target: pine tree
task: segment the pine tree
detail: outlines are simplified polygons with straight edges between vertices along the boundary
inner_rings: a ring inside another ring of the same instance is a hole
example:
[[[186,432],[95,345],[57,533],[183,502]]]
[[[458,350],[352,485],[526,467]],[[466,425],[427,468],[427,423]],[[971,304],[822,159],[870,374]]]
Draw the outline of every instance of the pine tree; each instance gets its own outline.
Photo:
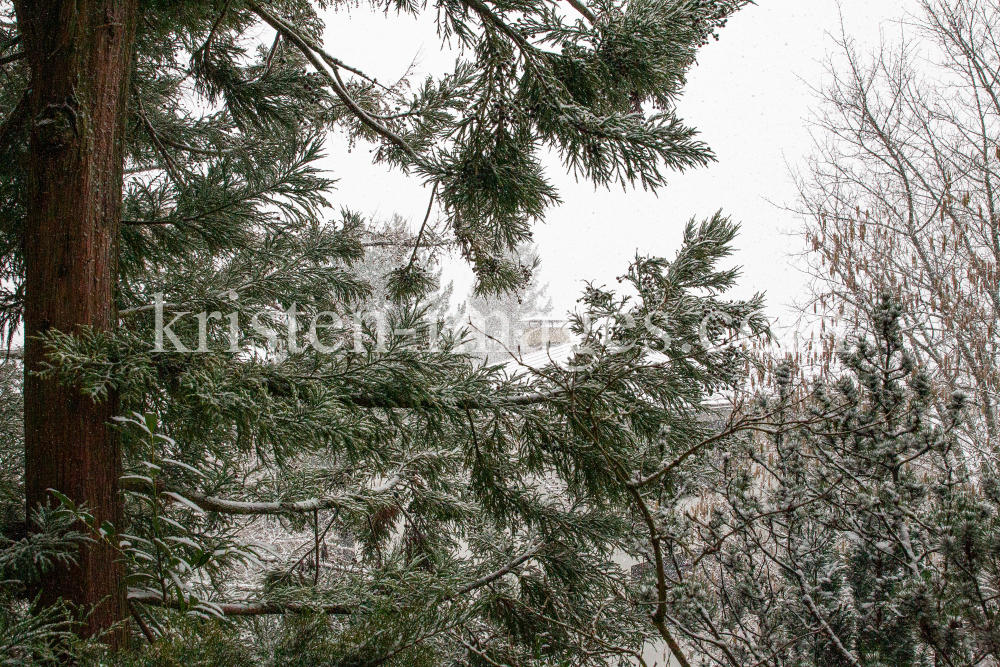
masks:
[[[667,171],[705,165],[712,154],[677,117],[674,104],[697,51],[744,1],[570,3],[580,15],[568,17],[548,4],[443,0],[430,6],[399,2],[383,6],[392,16],[435,11],[441,34],[466,50],[453,73],[406,87],[385,87],[322,48],[319,5],[308,2],[96,0],[76,3],[21,1],[1,7],[0,229],[4,288],[0,317],[9,337],[23,324],[25,336],[25,518],[39,535],[54,534],[44,575],[17,577],[19,595],[39,586],[41,609],[65,600],[83,620],[70,628],[121,647],[127,640],[127,615],[151,642],[170,633],[180,615],[251,618],[244,630],[278,635],[256,658],[286,664],[305,649],[355,663],[614,661],[635,651],[646,634],[607,558],[622,521],[623,480],[599,469],[593,446],[648,443],[674,405],[694,402],[737,367],[734,359],[679,352],[683,372],[647,364],[638,339],[624,356],[605,344],[590,371],[554,369],[519,385],[455,352],[460,340],[425,315],[434,277],[420,260],[426,218],[409,257],[387,276],[388,297],[371,321],[371,286],[352,268],[365,255],[366,223],[349,210],[329,216],[331,181],[315,166],[330,130],[376,145],[375,160],[424,180],[450,237],[475,269],[482,294],[515,289],[527,276],[509,257],[557,197],[537,156],[553,148],[567,169],[594,182],[661,186]],[[677,264],[643,259],[636,278],[678,311],[678,331],[695,343],[697,323],[711,309],[743,316],[757,306],[685,296],[689,290],[725,288],[732,280],[710,271],[736,229],[719,218],[688,235],[690,248]],[[297,562],[282,562],[246,542],[247,531],[274,526],[313,532],[312,579]],[[321,549],[329,529],[352,536],[358,562],[322,568]],[[608,316],[630,304],[594,292],[587,307]],[[199,628],[193,633],[204,646],[217,640],[239,655],[233,635]],[[273,613],[290,618],[276,627],[256,619]],[[9,549],[29,549],[36,538],[24,536]],[[556,480],[557,494],[538,486],[541,478]],[[191,114],[192,95],[210,112]]]
[[[969,461],[958,436],[967,400],[961,392],[943,396],[935,390],[918,356],[904,345],[902,307],[889,295],[881,296],[866,328],[840,347],[838,374],[806,389],[796,384],[794,364],[785,359],[774,368],[774,395],[762,397],[756,407],[758,436],[726,448],[703,467],[703,512],[674,512],[664,524],[672,548],[687,559],[673,592],[669,613],[678,631],[718,665],[902,666],[990,664],[998,659],[996,590],[1000,584],[997,547],[998,510],[995,478],[980,474]]]

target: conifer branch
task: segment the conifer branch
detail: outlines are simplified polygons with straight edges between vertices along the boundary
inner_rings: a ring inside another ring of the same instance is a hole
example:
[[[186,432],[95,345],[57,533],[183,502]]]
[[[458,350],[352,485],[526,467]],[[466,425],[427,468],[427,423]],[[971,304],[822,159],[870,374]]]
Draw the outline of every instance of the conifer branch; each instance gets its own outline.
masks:
[[[512,28],[492,11],[489,7],[479,0],[462,0],[462,3],[471,9],[486,23],[491,25],[517,44],[526,55],[531,55],[537,52],[538,49],[533,45],[522,35]]]
[[[129,599],[129,609],[132,616],[136,622],[144,636],[150,645],[155,644],[155,637],[137,609],[133,601]]]
[[[825,633],[837,649],[838,651],[852,667],[862,667],[857,657],[845,646],[837,633],[829,624],[826,619],[816,605],[808,591],[808,585],[801,569],[795,569],[792,573],[795,577],[802,593],[802,599],[806,607],[818,622]],[[784,567],[787,570],[791,568]]]
[[[165,145],[176,149],[195,154],[216,157],[233,153],[234,149],[230,148],[226,149],[203,149],[192,146],[160,136],[160,141]]]
[[[226,0],[226,1],[220,14],[212,26],[204,44],[194,53],[197,58],[200,51],[200,58],[203,60],[207,59],[215,36],[220,25],[227,13],[231,0]]]
[[[401,241],[366,241],[359,244],[363,247],[383,247],[408,248],[413,245],[413,241],[399,240]],[[424,248],[448,247],[454,245],[457,241],[431,241],[420,243]]]
[[[20,51],[0,58],[0,67],[5,65],[22,59],[26,57],[26,52]]]
[[[204,604],[226,616],[246,616],[277,615],[307,613],[318,611],[333,615],[350,615],[355,611],[351,606],[336,604],[314,604],[289,602],[285,603],[271,602],[243,602],[223,603],[205,602]],[[170,608],[182,608],[178,601],[172,598],[165,601],[159,592],[136,589],[128,589],[128,601],[151,606]]]
[[[507,565],[502,568],[463,586],[456,590],[457,591],[444,599],[452,599],[466,594],[474,590],[487,585],[511,572],[535,556],[541,549],[544,545],[544,542],[539,542],[532,547],[526,552],[512,561]]]
[[[163,159],[166,172],[174,183],[179,187],[183,186],[184,182],[176,165],[164,146],[150,121],[145,113],[138,91],[136,90],[137,111],[143,123],[145,129],[156,149]]]
[[[403,139],[370,116],[349,94],[337,68],[332,68],[333,79],[336,83],[334,90],[341,99],[363,123],[379,134],[385,137],[411,157],[415,163],[431,171],[432,166],[419,156],[413,148]]]
[[[540,52],[539,48],[529,42],[526,37],[510,26],[484,3],[480,0],[462,0],[463,4],[471,9],[486,23],[498,30],[516,44],[523,55],[525,66],[534,72],[541,86],[556,100],[572,100],[572,96],[563,83],[552,77],[550,72],[539,66],[536,60]],[[613,136],[605,131],[583,123],[578,118],[570,117],[569,122],[578,132],[600,139],[609,139]],[[564,104],[560,106],[570,106]]]
[[[597,449],[608,464],[614,475],[632,498],[649,533],[651,545],[653,549],[657,596],[656,611],[650,615],[650,619],[665,641],[681,667],[691,667],[686,657],[667,627],[665,622],[667,599],[667,586],[660,534],[648,505],[637,488],[629,484],[629,478],[621,463],[611,455],[602,444],[593,415],[588,408],[587,413],[591,426],[585,430]]]
[[[593,12],[588,8],[579,0],[568,0],[569,4],[580,13],[592,24],[596,23],[597,19]]]
[[[163,219],[145,220],[126,219],[121,221],[120,224],[128,226],[145,226],[172,225],[181,223],[184,221],[178,220]],[[119,312],[119,316],[125,315],[142,310],[150,310],[152,307],[142,307],[138,309],[125,309]]]
[[[259,601],[261,602],[225,602],[221,603],[209,602],[205,603],[226,616],[244,616],[277,615],[318,611],[335,615],[350,615],[356,610],[351,606],[339,604],[330,604],[312,605],[305,603],[288,602],[284,603]],[[457,589],[455,593],[446,596],[443,600],[450,600],[460,597],[485,586],[513,571],[535,556],[545,543],[539,543],[503,567]],[[172,608],[182,607],[177,600],[170,599],[165,602],[161,592],[139,589],[128,589],[128,601],[153,606]]]
[[[340,61],[326,54],[323,50],[265,9],[251,0],[246,0],[247,6],[255,13],[297,47],[318,72],[326,78],[331,87],[341,100],[364,125],[396,146],[411,158],[415,163],[428,170],[433,170],[433,166],[424,160],[407,142],[392,131],[378,122],[353,99],[347,91],[344,83],[339,74],[339,67],[357,73],[354,69],[347,67]],[[316,56],[318,55],[330,65],[332,72],[325,67]]]
[[[528,613],[535,615],[549,623],[555,624],[569,631],[591,640],[596,643],[615,653],[620,653],[629,655],[633,658],[641,665],[648,667],[648,663],[643,658],[641,653],[625,647],[618,646],[611,644],[597,635],[590,632],[587,632],[576,626],[569,624],[547,615],[540,613],[521,602],[516,601]]]
[[[460,644],[473,653],[486,663],[495,667],[508,667],[504,665],[493,660],[484,652],[476,648],[463,639],[462,639],[460,634],[455,636]]]
[[[322,533],[316,533],[316,549],[317,575],[318,577],[319,550],[318,543],[324,539],[339,517],[340,511],[337,507]],[[289,567],[281,577],[277,579],[276,584],[286,580],[292,574],[296,567],[300,565],[309,555],[312,551],[312,549],[305,552],[298,560]]]
[[[565,392],[559,391],[539,391],[506,397],[502,396],[490,401],[468,398],[453,400],[435,400],[426,398],[414,401],[410,400],[399,401],[389,400],[382,397],[356,395],[344,397],[340,400],[358,407],[373,409],[430,409],[447,405],[462,409],[489,411],[502,409],[506,407],[539,405],[548,403]]]
[[[284,34],[288,37],[287,33],[294,33],[296,40],[300,41],[319,56],[332,67],[344,69],[381,88],[388,92],[393,91],[359,69],[349,65],[325,51],[321,46],[308,37],[300,33],[287,23],[269,12],[255,3],[248,1],[247,3],[251,10],[271,25],[280,35]],[[267,13],[267,18],[260,12]]]
[[[240,192],[239,196],[224,202],[209,209],[177,219],[164,218],[148,220],[121,220],[122,225],[156,225],[173,224],[178,225],[195,222],[215,214],[224,212],[239,204],[249,202],[270,192],[279,184],[291,176],[291,169],[280,174],[272,181],[266,181],[258,187],[248,191]],[[153,309],[152,305],[126,309],[119,311],[119,316]],[[244,288],[238,287],[237,292]]]
[[[11,138],[28,116],[30,97],[30,93],[27,89],[21,97],[10,114],[0,125],[0,151],[4,150],[7,146]]]
[[[435,181],[430,197],[425,217],[415,240],[412,254],[404,272],[408,272],[414,265],[424,232],[431,214],[435,197],[437,192],[438,185]]]
[[[403,481],[400,471],[375,488],[328,498],[313,498],[300,501],[239,501],[205,495],[191,490],[171,487],[158,480],[156,484],[156,491],[174,498],[180,502],[188,501],[204,511],[230,515],[276,515],[310,513],[321,510],[337,509],[360,498],[380,495],[389,492]],[[130,491],[144,493],[152,492],[152,486],[147,479],[133,476],[124,476],[121,481],[122,489]]]
[[[668,464],[662,467],[657,471],[647,476],[630,480],[627,485],[634,488],[638,488],[660,479],[679,466],[691,456],[708,446],[745,430],[750,430],[751,419],[744,417],[734,422],[731,415],[725,427],[717,433],[700,441],[677,456]],[[753,420],[755,424],[757,420]]]
[[[389,93],[396,94],[392,89],[380,83],[374,78],[366,74],[359,69],[348,65],[341,60],[331,55],[317,44],[308,38],[304,38],[306,42],[331,68],[338,69],[344,69],[354,74]]]
[[[372,662],[368,663],[369,667],[379,667],[401,653],[409,649],[419,645],[427,640],[443,633],[447,633],[464,624],[464,621],[457,621],[442,627],[438,627],[423,633],[415,639],[409,641],[397,646],[385,655]]]
[[[281,39],[281,32],[276,31],[274,40],[271,47],[268,52],[265,62],[263,70],[259,78],[264,78],[270,73],[274,57],[279,47]]]

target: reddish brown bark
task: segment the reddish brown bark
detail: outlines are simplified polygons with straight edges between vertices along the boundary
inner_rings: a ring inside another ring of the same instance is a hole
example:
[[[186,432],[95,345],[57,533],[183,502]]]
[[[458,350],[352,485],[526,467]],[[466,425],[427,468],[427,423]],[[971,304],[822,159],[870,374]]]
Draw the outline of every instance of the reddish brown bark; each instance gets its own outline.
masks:
[[[121,212],[126,97],[133,46],[137,0],[15,0],[18,26],[31,77],[28,206],[25,239],[25,362],[27,370],[25,385],[26,488],[28,508],[52,501],[46,489],[55,488],[92,511],[97,519],[119,524],[122,514],[119,442],[109,423],[118,403],[113,398],[98,404],[69,387],[32,376],[44,354],[36,335],[52,329],[70,333],[86,325],[105,331],[114,326],[117,238]],[[110,629],[105,639],[114,646],[124,644],[125,590],[122,568],[109,545],[97,545],[82,552],[78,567],[56,569],[46,577],[41,590],[43,604],[62,598],[90,612],[82,633],[93,636]]]

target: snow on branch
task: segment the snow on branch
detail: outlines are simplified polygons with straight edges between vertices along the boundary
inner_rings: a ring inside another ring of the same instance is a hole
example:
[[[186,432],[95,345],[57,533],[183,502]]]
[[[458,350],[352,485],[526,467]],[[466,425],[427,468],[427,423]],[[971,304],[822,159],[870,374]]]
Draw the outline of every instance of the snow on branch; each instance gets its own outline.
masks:
[[[353,612],[352,608],[345,605],[329,604],[286,603],[268,602],[261,601],[253,602],[245,602],[225,603],[203,602],[201,604],[226,616],[243,616],[276,615],[321,611],[328,614],[341,615],[349,615]],[[135,589],[128,589],[128,601],[154,606],[172,608],[179,606],[176,600],[170,599],[165,602],[158,592]]]
[[[234,515],[271,515],[295,513],[304,513],[337,508],[367,496],[381,495],[395,488],[403,479],[398,472],[383,483],[376,487],[348,494],[343,494],[328,498],[315,498],[298,501],[239,501],[204,495],[193,491],[168,487],[158,480],[157,485],[159,493],[169,494],[183,503],[196,506],[203,511]],[[122,488],[133,492],[147,493],[152,491],[149,479],[133,476],[122,477]]]
[[[407,154],[415,163],[432,171],[434,167],[428,163],[401,137],[377,121],[350,96],[339,74],[339,68],[347,68],[342,62],[330,56],[316,44],[306,38],[282,20],[251,0],[247,0],[246,4],[252,12],[256,14],[298,49],[302,54],[327,81],[336,94],[360,122]],[[317,53],[329,66],[332,70],[326,68],[317,57]],[[352,72],[359,73],[352,68]]]
[[[291,602],[246,601],[240,602],[219,602],[199,601],[193,606],[206,608],[212,612],[226,616],[245,616],[278,615],[320,611],[324,613],[336,615],[351,615],[354,611],[353,607],[340,604],[315,604]],[[458,588],[455,592],[444,597],[445,600],[452,600],[489,584],[513,571],[538,554],[545,543],[540,542],[502,568]],[[158,591],[131,588],[127,592],[128,601],[153,606],[175,608],[181,607],[177,600],[169,599],[165,601]]]
[[[455,593],[449,596],[449,599],[461,596],[476,589],[487,585],[511,572],[535,556],[541,549],[544,543],[538,543],[526,552],[502,568],[463,586],[457,589]]]

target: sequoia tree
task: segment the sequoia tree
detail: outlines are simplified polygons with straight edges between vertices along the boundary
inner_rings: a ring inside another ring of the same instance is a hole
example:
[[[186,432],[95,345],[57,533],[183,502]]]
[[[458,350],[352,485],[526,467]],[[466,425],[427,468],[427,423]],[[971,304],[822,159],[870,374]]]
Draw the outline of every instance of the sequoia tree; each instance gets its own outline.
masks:
[[[132,60],[137,4],[136,0],[87,2],[17,2],[16,37],[25,60],[30,88],[23,92],[4,128],[6,135],[26,134],[24,215],[20,225],[23,250],[23,300],[26,377],[25,388],[26,500],[29,507],[46,502],[47,488],[57,488],[88,505],[100,521],[120,522],[122,513],[117,481],[121,473],[119,442],[110,424],[118,405],[113,396],[98,403],[51,379],[42,379],[30,372],[38,369],[44,353],[39,335],[49,330],[77,332],[81,326],[104,332],[115,326],[117,259],[127,112],[126,103]],[[99,545],[82,553],[78,568],[54,570],[45,582],[42,600],[50,604],[60,597],[96,607],[87,620],[92,630],[107,628],[124,616],[122,567],[107,545]]]
[[[736,229],[720,218],[688,231],[689,246],[672,270],[664,260],[638,260],[635,278],[648,293],[651,331],[674,330],[678,368],[650,365],[642,341],[605,349],[591,362],[515,380],[478,367],[455,350],[460,340],[424,317],[433,280],[420,247],[432,215],[476,272],[482,294],[514,289],[530,278],[511,255],[557,197],[538,156],[551,148],[569,170],[596,183],[662,186],[666,171],[705,165],[713,156],[676,115],[675,103],[696,53],[744,0],[571,2],[572,16],[546,2],[460,1],[372,3],[388,15],[434,13],[441,36],[464,49],[453,73],[387,87],[323,47],[319,2],[254,0],[107,2],[16,2],[12,23],[1,23],[0,228],[4,290],[0,318],[9,336],[23,323],[25,334],[25,476],[27,516],[41,536],[71,513],[91,531],[78,555],[51,559],[39,584],[43,606],[62,598],[87,615],[84,633],[122,644],[128,608],[151,642],[166,621],[156,608],[208,615],[282,614],[311,609],[348,617],[332,641],[343,655],[379,662],[462,652],[470,656],[586,655],[580,623],[606,604],[622,605],[605,572],[608,549],[630,495],[622,479],[601,473],[592,446],[607,435],[648,466],[659,425],[680,402],[691,406],[736,373],[737,352],[693,350],[706,312],[726,315],[710,327],[727,331],[753,313],[759,303],[724,303],[713,297],[734,275],[712,271]],[[388,300],[372,301],[370,289],[350,268],[364,254],[366,224],[355,212],[328,215],[332,184],[315,165],[329,131],[373,144],[375,160],[425,182],[430,199],[410,255],[387,274]],[[242,542],[249,521],[274,515],[301,530],[310,519],[315,539],[312,588],[290,571],[265,576],[253,600],[224,602],[227,575],[265,556]],[[332,583],[321,577],[322,520],[357,542],[363,567]],[[630,619],[593,629],[603,660],[630,654]],[[588,308],[612,320],[632,306],[595,291]],[[566,493],[555,499],[533,487],[542,472],[562,481]],[[511,572],[522,578],[518,594],[495,588]],[[655,305],[675,307],[676,323],[659,322]],[[533,558],[540,576],[520,572]],[[314,326],[295,329],[296,314]]]

